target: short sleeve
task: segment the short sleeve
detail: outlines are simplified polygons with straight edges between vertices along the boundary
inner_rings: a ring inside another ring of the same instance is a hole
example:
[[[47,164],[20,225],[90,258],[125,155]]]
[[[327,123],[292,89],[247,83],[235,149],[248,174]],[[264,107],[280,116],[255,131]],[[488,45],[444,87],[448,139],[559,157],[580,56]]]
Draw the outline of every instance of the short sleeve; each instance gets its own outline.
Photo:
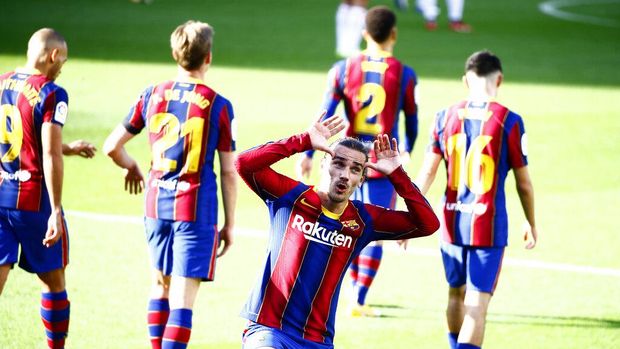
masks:
[[[507,137],[508,159],[511,168],[519,168],[528,165],[527,152],[527,134],[526,134],[522,118],[514,113],[510,114],[516,119],[512,125],[507,131]]]
[[[230,152],[236,150],[236,121],[234,117],[234,113],[232,105],[228,100],[222,108],[219,115],[219,123],[220,131],[218,143],[217,148],[220,151],[226,151]]]
[[[138,99],[131,108],[128,114],[123,121],[123,125],[128,132],[134,135],[140,133],[145,126],[145,122],[144,109],[151,92],[151,89],[149,88],[142,93]]]
[[[44,102],[43,122],[49,122],[63,126],[66,122],[68,114],[68,95],[65,89],[59,87],[47,95]]]
[[[431,127],[429,132],[430,136],[429,144],[427,148],[427,152],[432,152],[436,154],[443,155],[443,152],[441,146],[441,141],[440,136],[441,128],[445,115],[445,110],[436,115],[435,119]]]

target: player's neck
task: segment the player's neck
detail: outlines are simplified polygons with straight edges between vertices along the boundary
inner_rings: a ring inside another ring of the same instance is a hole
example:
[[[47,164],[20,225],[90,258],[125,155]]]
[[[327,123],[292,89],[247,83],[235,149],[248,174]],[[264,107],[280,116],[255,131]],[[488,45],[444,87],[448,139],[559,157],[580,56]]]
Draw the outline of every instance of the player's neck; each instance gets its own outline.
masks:
[[[206,72],[206,69],[191,70],[191,71],[186,70],[179,66],[177,68],[177,80],[190,80],[195,79],[203,81],[204,80],[204,76]]]
[[[336,202],[330,199],[328,193],[318,190],[317,193],[321,200],[321,205],[323,208],[336,215],[340,215],[346,208],[348,204],[348,200],[341,202]]]
[[[368,41],[367,42],[367,47],[365,51],[370,55],[375,54],[388,53],[391,55],[393,52],[393,43],[389,40],[381,44],[370,40]]]

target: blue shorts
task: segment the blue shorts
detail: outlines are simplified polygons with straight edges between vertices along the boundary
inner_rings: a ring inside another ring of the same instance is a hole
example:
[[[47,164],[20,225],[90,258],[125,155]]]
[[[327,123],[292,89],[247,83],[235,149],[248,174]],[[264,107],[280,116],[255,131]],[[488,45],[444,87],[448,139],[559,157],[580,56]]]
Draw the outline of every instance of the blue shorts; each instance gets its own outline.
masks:
[[[380,178],[371,178],[364,181],[361,187],[356,189],[352,196],[352,199],[380,206],[387,208],[394,209],[396,202],[396,192],[390,180],[386,177]]]
[[[250,322],[243,334],[242,343],[242,349],[257,349],[266,347],[278,349],[334,349],[333,345],[314,342],[300,337],[289,334],[281,330],[256,323]]]
[[[20,249],[19,260],[19,266],[27,272],[39,274],[66,267],[69,260],[69,236],[63,214],[64,234],[57,243],[50,247],[45,247],[42,243],[46,233],[51,210],[45,207],[40,211],[27,211],[4,208],[0,208],[0,265],[15,264],[18,260],[18,249]]]
[[[456,288],[466,285],[466,289],[471,290],[488,293],[493,293],[497,284],[501,268],[505,247],[484,247],[460,246],[443,242],[441,242],[441,251],[444,268],[447,281],[451,287]]]
[[[219,240],[217,226],[212,224],[156,219],[145,217],[146,236],[149,248],[149,252],[153,267],[166,275],[173,275],[191,278],[198,278],[204,281],[213,281],[214,277],[217,249]]]

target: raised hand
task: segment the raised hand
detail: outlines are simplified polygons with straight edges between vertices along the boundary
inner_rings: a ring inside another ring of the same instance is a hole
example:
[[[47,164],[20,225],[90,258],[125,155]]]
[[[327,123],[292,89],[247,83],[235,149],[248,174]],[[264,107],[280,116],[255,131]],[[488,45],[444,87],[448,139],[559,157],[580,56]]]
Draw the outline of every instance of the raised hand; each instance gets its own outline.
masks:
[[[377,160],[375,163],[367,162],[366,166],[385,175],[389,175],[402,164],[398,148],[398,144],[395,138],[392,138],[390,143],[389,135],[384,134],[379,134],[374,142],[374,150]]]
[[[342,117],[335,115],[322,121],[321,120],[325,114],[324,111],[318,122],[312,125],[308,131],[313,149],[323,151],[333,156],[333,151],[329,148],[328,139],[337,134],[345,128],[344,120]]]

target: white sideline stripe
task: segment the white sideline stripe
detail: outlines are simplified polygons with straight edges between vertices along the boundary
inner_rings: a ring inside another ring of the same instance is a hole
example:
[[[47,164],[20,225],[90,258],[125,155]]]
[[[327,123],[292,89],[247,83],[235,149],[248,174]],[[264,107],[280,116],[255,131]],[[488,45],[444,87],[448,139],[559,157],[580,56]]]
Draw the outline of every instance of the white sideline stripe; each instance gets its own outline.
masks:
[[[576,14],[561,10],[560,8],[582,5],[588,5],[605,4],[620,3],[620,0],[553,0],[540,3],[538,6],[539,11],[547,15],[568,21],[584,23],[616,28],[620,26],[620,22],[616,20],[580,14]]]
[[[561,263],[548,262],[532,260],[526,260],[511,258],[504,258],[504,265],[512,266],[531,269],[537,269],[573,273],[598,275],[616,277],[620,278],[620,269],[592,267]],[[70,210],[66,210],[65,213],[71,216],[101,222],[113,222],[139,225],[143,225],[143,217],[137,216],[106,214]],[[405,253],[421,256],[440,258],[439,249],[431,248],[411,247],[410,245]],[[246,228],[237,228],[234,233],[243,236],[258,238],[267,238],[267,233],[262,230]],[[386,245],[386,250],[395,253],[404,253],[401,249],[394,244]]]

